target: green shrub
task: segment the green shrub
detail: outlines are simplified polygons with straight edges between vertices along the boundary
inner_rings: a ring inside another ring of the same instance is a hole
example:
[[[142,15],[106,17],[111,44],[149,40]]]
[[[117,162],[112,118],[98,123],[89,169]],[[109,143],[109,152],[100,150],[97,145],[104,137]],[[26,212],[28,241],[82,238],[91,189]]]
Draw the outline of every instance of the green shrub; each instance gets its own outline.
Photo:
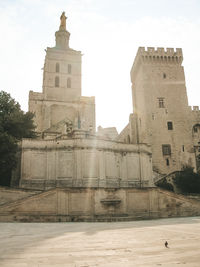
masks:
[[[196,173],[194,173],[193,168],[188,166],[184,166],[181,172],[180,172],[175,175],[174,182],[178,189],[181,190],[182,193],[200,193],[200,175]]]
[[[158,186],[159,187],[166,190],[171,191],[172,191],[173,193],[174,189],[172,184],[167,182],[165,177],[163,180],[162,180],[157,184]]]

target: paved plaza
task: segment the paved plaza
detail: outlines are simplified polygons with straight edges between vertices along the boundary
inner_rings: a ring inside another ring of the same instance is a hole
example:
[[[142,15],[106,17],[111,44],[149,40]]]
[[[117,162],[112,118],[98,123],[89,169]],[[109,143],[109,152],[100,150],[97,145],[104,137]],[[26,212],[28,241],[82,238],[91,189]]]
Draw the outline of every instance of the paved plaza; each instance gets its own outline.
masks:
[[[0,223],[0,267],[41,267],[54,266],[85,267],[102,266],[107,267],[128,266],[146,266],[150,267],[154,266],[173,267],[171,266],[200,267],[200,217],[165,219],[144,221],[101,223]],[[167,239],[170,248],[165,248],[164,244]]]

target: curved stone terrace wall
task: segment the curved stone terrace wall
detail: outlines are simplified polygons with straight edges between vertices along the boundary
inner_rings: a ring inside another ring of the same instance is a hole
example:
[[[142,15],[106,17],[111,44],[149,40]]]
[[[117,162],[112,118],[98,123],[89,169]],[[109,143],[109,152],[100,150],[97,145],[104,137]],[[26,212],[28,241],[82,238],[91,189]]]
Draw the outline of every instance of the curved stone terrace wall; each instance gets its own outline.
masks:
[[[20,187],[25,188],[30,188],[44,190],[56,187],[112,187],[116,188],[123,187],[153,187],[152,172],[152,164],[150,147],[144,144],[126,144],[110,141],[95,139],[77,139],[55,140],[36,140],[24,139],[22,142],[22,153],[21,172]]]

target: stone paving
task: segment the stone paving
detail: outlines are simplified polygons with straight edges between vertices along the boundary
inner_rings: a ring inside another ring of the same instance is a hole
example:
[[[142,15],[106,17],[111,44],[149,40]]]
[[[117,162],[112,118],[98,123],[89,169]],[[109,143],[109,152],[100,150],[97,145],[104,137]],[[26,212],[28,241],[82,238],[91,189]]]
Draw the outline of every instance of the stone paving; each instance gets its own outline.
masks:
[[[200,267],[200,217],[192,217],[188,218],[165,219],[145,221],[102,223],[0,223],[0,267],[44,267],[51,266],[84,267],[102,266],[106,267],[131,266],[146,266],[150,267],[154,266],[173,267],[173,266],[196,267]],[[170,248],[165,248],[164,244],[167,239]]]

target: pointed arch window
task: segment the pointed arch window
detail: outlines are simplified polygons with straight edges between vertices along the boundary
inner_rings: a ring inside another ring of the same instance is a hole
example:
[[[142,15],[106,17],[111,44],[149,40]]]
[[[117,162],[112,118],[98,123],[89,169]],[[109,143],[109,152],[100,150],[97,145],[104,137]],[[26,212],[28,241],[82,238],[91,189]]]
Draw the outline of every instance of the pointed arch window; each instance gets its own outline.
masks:
[[[67,81],[67,88],[71,88],[71,78],[68,78]]]
[[[59,77],[57,75],[55,78],[55,87],[59,87]]]
[[[59,63],[56,63],[56,71],[57,73],[60,72],[60,67]]]

